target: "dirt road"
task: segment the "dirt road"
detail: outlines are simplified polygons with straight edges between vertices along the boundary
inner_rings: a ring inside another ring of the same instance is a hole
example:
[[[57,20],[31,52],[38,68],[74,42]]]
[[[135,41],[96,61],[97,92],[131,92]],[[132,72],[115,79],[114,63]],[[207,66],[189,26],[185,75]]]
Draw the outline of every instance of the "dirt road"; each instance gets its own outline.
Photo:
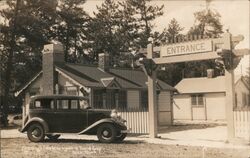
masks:
[[[246,158],[250,157],[250,153],[249,149],[223,149],[195,147],[190,146],[170,145],[149,144],[144,142],[128,140],[123,143],[117,144],[102,144],[94,140],[64,139],[59,139],[58,141],[54,142],[47,140],[42,143],[31,143],[28,139],[20,138],[6,138],[1,140],[1,158],[24,157],[34,158],[37,157],[51,157],[55,158],[74,157],[82,158],[89,157],[134,157],[140,158],[141,157],[148,157],[181,158],[218,158],[230,158],[228,157],[237,158]]]

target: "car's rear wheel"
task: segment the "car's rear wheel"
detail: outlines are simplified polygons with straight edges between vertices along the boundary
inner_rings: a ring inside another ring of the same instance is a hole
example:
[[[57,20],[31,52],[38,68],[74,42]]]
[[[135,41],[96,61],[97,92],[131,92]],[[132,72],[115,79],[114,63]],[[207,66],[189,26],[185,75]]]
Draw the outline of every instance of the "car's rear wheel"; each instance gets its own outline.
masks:
[[[97,136],[99,141],[103,143],[111,143],[115,141],[117,134],[116,127],[115,129],[114,125],[107,123],[100,125],[97,130]]]
[[[119,142],[121,142],[126,138],[127,134],[128,133],[121,133],[120,135],[116,137],[116,141]]]
[[[58,134],[54,134],[56,135],[51,134],[47,134],[49,135],[45,135],[51,140],[56,140],[61,136]]]
[[[33,124],[29,127],[27,131],[27,135],[30,141],[35,142],[39,142],[44,140],[45,135],[43,127],[39,124],[38,123],[34,123],[36,124]]]

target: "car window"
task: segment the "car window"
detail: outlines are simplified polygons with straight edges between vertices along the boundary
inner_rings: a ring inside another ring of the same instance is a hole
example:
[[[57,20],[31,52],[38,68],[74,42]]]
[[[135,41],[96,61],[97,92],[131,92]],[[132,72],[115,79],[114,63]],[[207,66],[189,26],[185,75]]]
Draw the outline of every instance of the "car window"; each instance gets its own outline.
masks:
[[[34,108],[49,109],[54,109],[54,100],[52,99],[37,99],[36,101],[35,99]]]
[[[78,100],[71,100],[71,109],[78,109]]]
[[[57,100],[57,109],[69,109],[69,100]]]

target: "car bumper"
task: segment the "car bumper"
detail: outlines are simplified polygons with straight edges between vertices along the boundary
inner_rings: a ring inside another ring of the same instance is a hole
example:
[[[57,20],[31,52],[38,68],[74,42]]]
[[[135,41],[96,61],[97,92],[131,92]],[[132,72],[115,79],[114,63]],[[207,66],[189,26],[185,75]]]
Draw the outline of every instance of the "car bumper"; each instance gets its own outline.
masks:
[[[125,130],[121,130],[121,133],[130,133],[131,130],[129,129]]]

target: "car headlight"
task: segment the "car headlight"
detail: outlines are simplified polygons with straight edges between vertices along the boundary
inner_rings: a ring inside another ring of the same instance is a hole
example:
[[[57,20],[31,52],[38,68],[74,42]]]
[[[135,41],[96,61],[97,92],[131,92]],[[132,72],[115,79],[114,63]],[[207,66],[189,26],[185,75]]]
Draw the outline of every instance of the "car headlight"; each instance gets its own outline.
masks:
[[[121,113],[118,113],[118,111],[114,109],[114,110],[111,111],[111,115],[110,116],[114,119],[119,122],[125,123],[127,121],[121,118]]]
[[[109,115],[113,118],[117,118],[118,117],[118,113],[117,110],[113,109],[111,112],[111,115]]]

